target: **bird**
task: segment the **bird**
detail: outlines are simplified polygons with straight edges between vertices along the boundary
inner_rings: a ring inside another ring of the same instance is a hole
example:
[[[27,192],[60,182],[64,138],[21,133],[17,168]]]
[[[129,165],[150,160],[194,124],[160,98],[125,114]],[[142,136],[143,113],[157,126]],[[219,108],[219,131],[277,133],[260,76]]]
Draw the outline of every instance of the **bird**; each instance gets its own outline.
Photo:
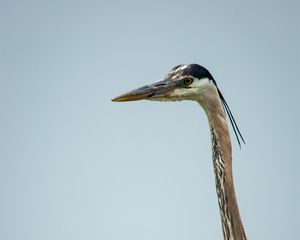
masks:
[[[235,192],[232,168],[232,145],[226,115],[228,116],[230,122],[239,145],[241,148],[241,142],[245,143],[244,139],[241,133],[230,109],[215,80],[209,71],[201,65],[195,64],[181,64],[172,68],[163,79],[130,91],[112,99],[115,102],[119,102],[143,100],[160,101],[175,101],[190,100],[198,102],[203,109],[207,116],[211,135],[213,168],[214,170],[216,190],[221,220],[222,231],[224,240],[245,240],[247,239],[243,224],[240,215]]]

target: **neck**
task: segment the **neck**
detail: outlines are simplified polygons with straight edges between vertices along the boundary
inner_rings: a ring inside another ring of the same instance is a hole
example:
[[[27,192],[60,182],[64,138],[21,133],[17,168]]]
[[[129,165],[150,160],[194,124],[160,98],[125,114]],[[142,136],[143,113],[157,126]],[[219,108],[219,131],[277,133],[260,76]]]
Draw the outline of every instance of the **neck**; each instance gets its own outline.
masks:
[[[224,110],[217,92],[216,88],[214,87],[208,90],[206,96],[202,96],[197,100],[204,109],[208,117],[211,132],[212,144],[212,154],[215,177],[219,208],[221,217],[224,240],[246,240],[246,237],[240,216],[235,193],[232,172],[232,163],[231,144],[229,132]],[[202,101],[204,97],[206,101]]]

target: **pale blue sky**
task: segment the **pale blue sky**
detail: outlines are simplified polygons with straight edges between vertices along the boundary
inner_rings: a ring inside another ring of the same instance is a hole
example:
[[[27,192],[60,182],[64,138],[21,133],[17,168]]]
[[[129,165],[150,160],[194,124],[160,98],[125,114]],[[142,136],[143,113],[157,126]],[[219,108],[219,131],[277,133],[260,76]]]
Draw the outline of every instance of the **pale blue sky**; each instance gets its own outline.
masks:
[[[299,1],[141,1],[27,1],[1,0],[0,5],[0,171],[0,240],[63,240],[67,239],[142,240],[223,239],[215,189],[210,147],[210,138],[206,116],[196,103],[188,102],[165,103],[153,102],[113,103],[110,99],[123,92],[160,79],[174,66],[181,63],[199,63],[210,70],[227,100],[247,143],[242,149],[233,140],[234,172],[237,195],[241,213],[249,239],[298,239],[300,226],[299,159],[299,131],[300,26],[300,10]]]

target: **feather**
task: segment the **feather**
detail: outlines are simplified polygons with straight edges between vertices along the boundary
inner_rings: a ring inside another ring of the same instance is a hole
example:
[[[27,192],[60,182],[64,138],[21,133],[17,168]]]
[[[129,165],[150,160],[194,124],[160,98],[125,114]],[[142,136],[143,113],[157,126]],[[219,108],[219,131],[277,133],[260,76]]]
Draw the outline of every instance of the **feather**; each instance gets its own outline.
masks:
[[[218,93],[220,97],[221,101],[226,113],[229,118],[230,122],[235,134],[237,140],[240,147],[241,149],[241,141],[245,144],[246,144],[244,139],[239,129],[237,124],[229,107],[224,97],[218,87],[217,86]]]

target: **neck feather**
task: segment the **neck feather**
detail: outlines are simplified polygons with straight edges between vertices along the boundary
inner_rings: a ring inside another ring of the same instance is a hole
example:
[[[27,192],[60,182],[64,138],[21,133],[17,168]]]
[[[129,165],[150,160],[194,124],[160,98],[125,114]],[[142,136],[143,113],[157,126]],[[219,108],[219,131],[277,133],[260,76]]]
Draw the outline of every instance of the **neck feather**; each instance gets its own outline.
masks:
[[[246,240],[246,236],[240,216],[235,193],[232,172],[232,153],[230,136],[224,110],[223,109],[219,96],[215,87],[211,87],[207,92],[207,94],[204,94],[197,100],[204,109],[207,115],[209,121],[212,143],[212,155],[215,177],[217,195],[221,218],[224,240]]]

